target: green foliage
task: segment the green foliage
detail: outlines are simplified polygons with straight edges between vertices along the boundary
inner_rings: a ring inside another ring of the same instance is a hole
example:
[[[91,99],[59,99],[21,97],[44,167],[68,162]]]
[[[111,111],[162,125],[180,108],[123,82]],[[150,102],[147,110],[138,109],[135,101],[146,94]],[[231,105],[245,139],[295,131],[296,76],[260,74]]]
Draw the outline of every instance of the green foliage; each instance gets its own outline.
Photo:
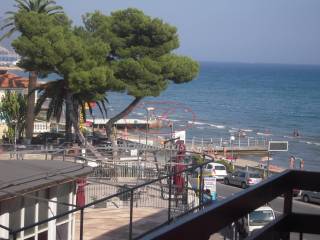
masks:
[[[73,112],[67,112],[77,117],[79,105],[83,109],[84,103],[90,101],[97,101],[101,111],[106,113],[105,102],[105,92],[110,91],[124,92],[138,99],[148,96],[159,96],[167,87],[170,81],[178,84],[191,81],[199,72],[199,64],[187,57],[178,56],[172,53],[179,45],[177,29],[159,19],[147,16],[140,10],[130,8],[128,9],[114,12],[109,17],[97,12],[84,16],[84,27],[73,27],[65,14],[49,14],[22,10],[15,14],[14,22],[16,26],[22,34],[11,44],[21,57],[19,66],[29,71],[34,71],[42,75],[54,73],[60,77],[56,81],[39,87],[42,95],[39,100],[36,108],[38,112],[46,97],[51,99],[47,116],[49,118],[54,117],[59,121],[63,104],[72,101]],[[67,96],[71,97],[67,102]]]
[[[220,159],[222,160],[215,160],[216,163],[219,163],[224,165],[225,166],[228,173],[232,173],[234,170],[232,166],[231,162],[224,160]]]
[[[25,96],[21,94],[19,94],[15,92],[11,92],[7,91],[3,97],[1,98],[0,107],[0,118],[5,121],[8,127],[8,137],[12,142],[14,138],[15,128],[17,132],[17,137],[22,137],[23,131],[25,126],[26,114],[27,101]]]
[[[93,36],[99,38],[110,45],[110,51],[107,58],[113,69],[115,78],[121,81],[124,85],[127,94],[135,97],[158,96],[166,89],[170,80],[176,83],[182,83],[190,81],[199,73],[199,64],[187,57],[183,57],[172,54],[172,51],[179,47],[179,40],[176,28],[168,24],[157,18],[154,19],[145,15],[141,10],[130,8],[114,12],[110,16],[106,16],[98,12],[91,14],[87,14],[84,18],[85,29]]]
[[[17,9],[17,11],[10,11],[6,12],[7,17],[3,22],[0,28],[1,31],[7,29],[9,30],[0,38],[0,41],[4,39],[5,38],[10,37],[14,32],[18,31],[23,34],[23,33],[22,29],[17,26],[16,23],[15,19],[17,12],[21,11],[26,12],[32,12],[41,13],[49,15],[54,15],[62,13],[62,7],[56,5],[55,6],[56,2],[52,0],[15,0],[15,5],[14,5]]]
[[[192,158],[192,163],[195,164],[199,165],[204,163],[205,162],[203,157],[199,154],[195,154],[197,155],[193,155]]]
[[[73,29],[65,16],[66,21],[60,21],[61,17],[56,15],[50,16],[33,12],[30,13],[22,12],[17,14],[16,21],[19,26],[21,25],[25,34],[13,41],[12,45],[21,58],[19,66],[30,71],[35,71],[45,73],[55,73],[61,77],[65,82],[64,86],[72,92],[78,94],[84,91],[99,94],[98,99],[102,99],[105,91],[108,89],[120,89],[122,84],[118,81],[112,80],[113,76],[113,71],[105,64],[105,58],[110,50],[109,45],[105,43],[100,39],[94,38],[87,34],[85,35],[77,29]]]

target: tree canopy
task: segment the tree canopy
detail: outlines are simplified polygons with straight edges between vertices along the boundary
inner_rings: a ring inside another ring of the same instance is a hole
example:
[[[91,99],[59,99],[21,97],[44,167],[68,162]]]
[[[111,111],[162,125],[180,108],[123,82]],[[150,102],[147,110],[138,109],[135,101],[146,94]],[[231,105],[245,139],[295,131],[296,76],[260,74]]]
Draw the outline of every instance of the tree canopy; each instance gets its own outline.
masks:
[[[140,10],[130,8],[114,12],[110,16],[104,15],[99,12],[88,14],[83,19],[84,27],[74,27],[66,15],[62,14],[49,15],[44,13],[21,11],[15,15],[15,24],[24,33],[13,41],[12,45],[21,58],[19,66],[29,71],[36,71],[41,74],[56,73],[59,77],[56,82],[46,84],[39,88],[43,94],[39,99],[37,109],[43,104],[45,98],[49,97],[51,101],[47,117],[55,116],[59,120],[63,103],[67,104],[67,114],[78,119],[78,105],[82,106],[85,101],[104,101],[107,91],[125,92],[136,99],[118,115],[110,119],[108,126],[112,125],[116,121],[130,112],[131,107],[147,96],[159,96],[161,92],[165,90],[170,82],[178,84],[191,81],[198,74],[199,64],[188,57],[175,55],[173,51],[179,47],[177,29],[157,18],[148,17]],[[74,121],[74,126],[78,123]]]
[[[1,37],[0,36],[0,41],[4,39],[5,38],[10,37],[14,32],[18,31],[23,34],[23,33],[20,28],[16,26],[15,19],[17,12],[22,11],[31,12],[44,13],[49,15],[53,15],[57,14],[62,13],[62,7],[57,5],[55,1],[51,0],[14,0],[15,4],[14,6],[17,8],[17,11],[10,11],[6,12],[7,17],[8,18],[4,19],[3,23],[0,28],[1,31],[7,29],[9,30]]]
[[[24,129],[26,118],[26,110],[27,102],[26,97],[19,93],[7,91],[0,101],[0,118],[5,121],[8,127],[8,131],[7,134],[12,143],[13,142],[14,136],[15,133],[17,138],[21,137]]]
[[[123,83],[125,92],[129,95],[134,97],[133,102],[117,115],[110,119],[107,125],[109,131],[114,123],[128,114],[134,106],[138,104],[141,99],[148,96],[159,96],[167,87],[170,82],[178,84],[188,82],[194,79],[198,73],[199,69],[199,64],[188,57],[175,55],[174,50],[179,47],[179,40],[176,28],[164,22],[160,19],[148,16],[138,9],[128,8],[128,9],[116,11],[107,16],[99,12],[88,14],[83,18],[86,31],[95,38],[99,38],[110,46],[110,50],[107,56],[107,62],[112,68],[115,80],[119,80]]]
[[[190,81],[198,74],[199,67],[198,63],[187,57],[177,55],[172,52],[179,47],[179,40],[176,28],[168,24],[157,18],[152,18],[145,15],[141,10],[130,8],[125,10],[121,10],[114,12],[109,16],[104,15],[100,12],[96,12],[92,14],[87,14],[84,18],[85,29],[93,36],[99,38],[104,42],[110,44],[110,51],[107,57],[107,61],[111,64],[115,78],[124,83],[126,92],[133,97],[157,96],[166,89],[170,80],[176,83],[182,83]]]

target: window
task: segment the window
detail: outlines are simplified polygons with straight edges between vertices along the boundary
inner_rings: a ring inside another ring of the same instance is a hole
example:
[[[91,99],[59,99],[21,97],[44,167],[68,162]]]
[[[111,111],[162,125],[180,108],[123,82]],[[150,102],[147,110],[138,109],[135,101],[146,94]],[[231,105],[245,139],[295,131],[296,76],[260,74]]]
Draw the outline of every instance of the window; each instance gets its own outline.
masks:
[[[215,170],[225,170],[225,167],[223,166],[215,166]]]
[[[249,177],[254,178],[260,178],[260,177],[259,173],[251,173],[250,172]]]
[[[38,234],[38,240],[47,240],[48,238],[48,231],[44,231],[46,232],[42,232]]]
[[[207,169],[212,169],[214,167],[210,164],[208,164],[207,167]]]
[[[22,203],[22,199],[20,196],[9,201],[9,214],[10,212],[9,219],[9,228],[15,230],[19,229],[21,226],[21,213]],[[16,236],[19,237],[20,237],[20,233]]]
[[[240,177],[244,178],[246,174],[244,172],[240,172],[239,174],[239,178]]]
[[[69,225],[68,221],[67,223],[62,224],[58,226],[57,225],[56,232],[56,239],[59,240],[64,240],[68,239],[68,232],[69,234],[68,230],[69,228],[68,223]]]
[[[69,184],[62,184],[57,186],[57,203],[58,201],[57,208],[57,215],[63,214],[69,210],[69,206],[67,205],[65,205],[69,203],[69,197],[71,189],[70,190],[71,185]],[[66,215],[57,219],[57,223],[59,223],[63,221],[68,220],[69,215]],[[60,203],[66,203],[64,204],[58,204]]]
[[[46,201],[39,200],[38,209],[38,221],[40,221],[44,220],[48,218],[48,211],[49,205],[48,207],[48,202]],[[46,189],[38,192],[38,196],[41,198],[45,199],[49,199],[49,191],[50,190]],[[38,229],[39,231],[47,228],[48,227],[48,223],[44,223],[44,224],[38,226]]]
[[[29,197],[25,197],[24,200],[24,226],[28,226],[34,223],[35,223],[35,213],[37,200],[34,199]],[[29,235],[34,233],[35,229],[35,227],[31,228],[30,228],[24,231],[24,235]],[[31,196],[35,196],[34,192],[33,194],[28,194]]]

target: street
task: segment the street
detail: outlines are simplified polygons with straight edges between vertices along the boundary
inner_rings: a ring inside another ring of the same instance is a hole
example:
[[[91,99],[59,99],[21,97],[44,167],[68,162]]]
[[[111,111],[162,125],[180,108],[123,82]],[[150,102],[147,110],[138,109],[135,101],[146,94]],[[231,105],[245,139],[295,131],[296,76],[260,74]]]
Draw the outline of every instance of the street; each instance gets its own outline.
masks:
[[[296,197],[293,201],[293,212],[305,213],[320,214],[320,205],[308,203],[305,203],[300,200],[300,197]],[[218,200],[221,200],[233,195],[234,194],[238,192],[243,190],[243,189],[221,183],[217,183],[217,188]],[[281,197],[279,197],[270,202],[270,206],[272,207],[276,214],[277,215],[278,215],[282,214],[283,208],[283,203],[284,199]],[[302,239],[309,240],[315,240],[319,239],[319,235],[304,234]],[[299,239],[299,235],[297,234],[291,234],[291,239]]]

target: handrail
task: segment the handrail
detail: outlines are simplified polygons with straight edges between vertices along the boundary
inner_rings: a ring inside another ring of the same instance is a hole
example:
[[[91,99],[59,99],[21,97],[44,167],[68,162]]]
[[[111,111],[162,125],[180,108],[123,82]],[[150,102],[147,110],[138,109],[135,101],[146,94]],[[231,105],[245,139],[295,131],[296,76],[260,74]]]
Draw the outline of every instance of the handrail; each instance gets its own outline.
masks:
[[[67,215],[73,213],[80,211],[83,212],[84,209],[92,206],[99,203],[106,201],[123,194],[130,194],[134,191],[140,188],[164,179],[175,176],[175,175],[193,171],[197,168],[202,167],[211,162],[213,161],[211,160],[200,164],[192,166],[190,166],[186,169],[181,171],[178,171],[174,173],[168,174],[159,178],[151,180],[141,184],[134,186],[122,191],[102,198],[86,204],[82,206],[79,206],[65,212],[37,222],[14,230],[10,229],[9,233],[12,235],[15,235],[20,232],[28,229],[48,222],[59,218]]]
[[[320,179],[320,173],[316,172],[292,170],[288,170],[273,177],[271,177],[267,180],[235,195],[216,204],[211,205],[204,209],[192,215],[188,215],[173,223],[144,236],[142,239],[180,239],[183,235],[183,239],[208,239],[210,235],[220,230],[224,227],[230,224],[251,211],[269,202],[278,196],[285,194],[284,214],[291,214],[291,210],[285,211],[288,206],[288,201],[292,201],[292,189],[296,188],[305,190],[320,191],[320,186],[316,180],[316,179]]]

